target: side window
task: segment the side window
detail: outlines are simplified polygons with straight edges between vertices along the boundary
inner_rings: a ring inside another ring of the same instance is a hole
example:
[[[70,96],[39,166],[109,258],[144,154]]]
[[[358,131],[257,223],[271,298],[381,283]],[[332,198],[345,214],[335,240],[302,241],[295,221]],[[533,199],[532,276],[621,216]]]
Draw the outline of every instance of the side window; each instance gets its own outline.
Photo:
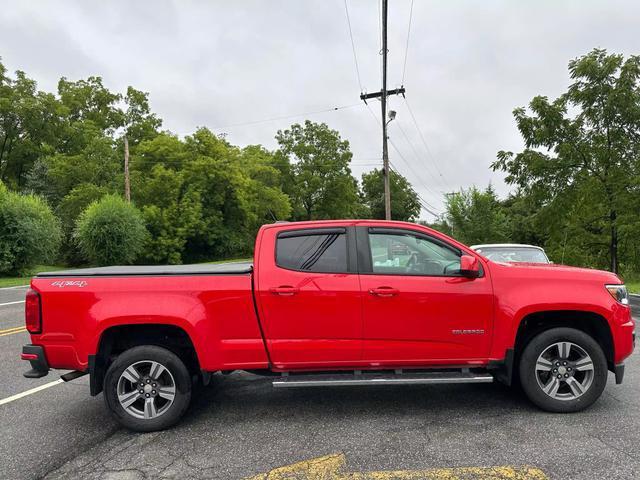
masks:
[[[346,233],[334,233],[312,234],[306,233],[299,236],[288,236],[277,239],[276,250],[276,264],[282,268],[313,272],[336,273],[343,273],[348,271]]]
[[[378,274],[413,275],[444,276],[458,276],[460,268],[460,254],[454,249],[420,235],[414,235],[410,233],[399,232],[397,233],[369,233],[369,241],[371,257],[372,271]]]

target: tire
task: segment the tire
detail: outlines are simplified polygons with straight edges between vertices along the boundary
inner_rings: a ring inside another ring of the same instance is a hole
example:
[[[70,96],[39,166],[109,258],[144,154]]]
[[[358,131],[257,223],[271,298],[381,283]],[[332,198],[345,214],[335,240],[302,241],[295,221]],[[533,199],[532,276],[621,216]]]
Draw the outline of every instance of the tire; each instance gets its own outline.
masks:
[[[548,412],[565,413],[581,411],[593,404],[601,395],[606,385],[608,373],[607,362],[602,348],[592,337],[582,331],[570,328],[555,328],[545,331],[532,338],[526,346],[520,358],[519,372],[521,386],[528,398],[540,408]]]
[[[132,348],[120,354],[107,370],[103,388],[106,405],[119,423],[128,429],[143,432],[149,432],[165,429],[177,423],[188,407],[191,397],[191,377],[185,365],[179,357],[165,348],[147,345]]]

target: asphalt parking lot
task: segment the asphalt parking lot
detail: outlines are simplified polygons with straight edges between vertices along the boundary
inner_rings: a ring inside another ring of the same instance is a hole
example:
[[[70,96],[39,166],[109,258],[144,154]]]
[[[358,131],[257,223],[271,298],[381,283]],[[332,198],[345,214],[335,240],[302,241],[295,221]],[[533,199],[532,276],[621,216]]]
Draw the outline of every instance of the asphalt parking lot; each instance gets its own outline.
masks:
[[[136,434],[120,429],[105,410],[102,397],[89,397],[86,376],[69,383],[59,383],[7,403],[2,401],[40,385],[49,385],[58,378],[55,374],[33,381],[21,377],[27,363],[18,360],[22,345],[30,340],[23,330],[23,303],[25,289],[0,289],[0,421],[3,429],[0,445],[0,479],[107,478],[113,480],[153,478],[203,478],[240,479],[273,472],[256,478],[331,478],[424,478],[621,479],[640,478],[640,355],[637,350],[628,361],[624,385],[616,386],[611,375],[603,397],[588,411],[569,415],[548,414],[535,409],[518,391],[497,384],[394,387],[367,387],[273,390],[268,379],[241,373],[216,377],[212,385],[197,392],[189,412],[178,426],[164,433]],[[300,462],[296,467],[273,470]],[[634,299],[635,307],[640,308],[640,299]],[[505,467],[501,469],[483,469],[479,467]]]

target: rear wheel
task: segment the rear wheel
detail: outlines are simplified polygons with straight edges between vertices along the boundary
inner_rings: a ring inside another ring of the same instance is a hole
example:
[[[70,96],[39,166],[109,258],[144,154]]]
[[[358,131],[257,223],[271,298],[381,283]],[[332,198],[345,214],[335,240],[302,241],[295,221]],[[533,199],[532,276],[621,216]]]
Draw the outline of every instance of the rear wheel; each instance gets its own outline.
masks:
[[[165,348],[154,346],[138,346],[130,349],[119,355],[109,368],[105,376],[104,393],[106,404],[117,420],[125,427],[133,430],[149,432],[164,429],[176,423],[187,409],[191,395],[191,378],[187,369],[179,357]]]
[[[552,412],[575,412],[587,408],[599,398],[606,385],[608,371],[606,359],[601,347],[593,338],[582,331],[570,328],[554,328],[538,334],[527,344],[521,356],[519,373],[522,387],[531,401],[542,409]]]

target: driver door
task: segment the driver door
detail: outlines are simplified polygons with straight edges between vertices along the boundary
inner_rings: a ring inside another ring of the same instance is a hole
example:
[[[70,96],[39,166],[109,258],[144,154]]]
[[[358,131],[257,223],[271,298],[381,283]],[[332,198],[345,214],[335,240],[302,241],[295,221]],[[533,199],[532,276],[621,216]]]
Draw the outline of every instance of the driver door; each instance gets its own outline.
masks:
[[[462,277],[459,273],[461,250],[425,233],[407,229],[358,227],[358,243],[363,305],[363,359],[372,366],[386,366],[471,363],[487,357],[492,331],[493,297],[491,283],[485,270],[481,277],[473,279]]]

